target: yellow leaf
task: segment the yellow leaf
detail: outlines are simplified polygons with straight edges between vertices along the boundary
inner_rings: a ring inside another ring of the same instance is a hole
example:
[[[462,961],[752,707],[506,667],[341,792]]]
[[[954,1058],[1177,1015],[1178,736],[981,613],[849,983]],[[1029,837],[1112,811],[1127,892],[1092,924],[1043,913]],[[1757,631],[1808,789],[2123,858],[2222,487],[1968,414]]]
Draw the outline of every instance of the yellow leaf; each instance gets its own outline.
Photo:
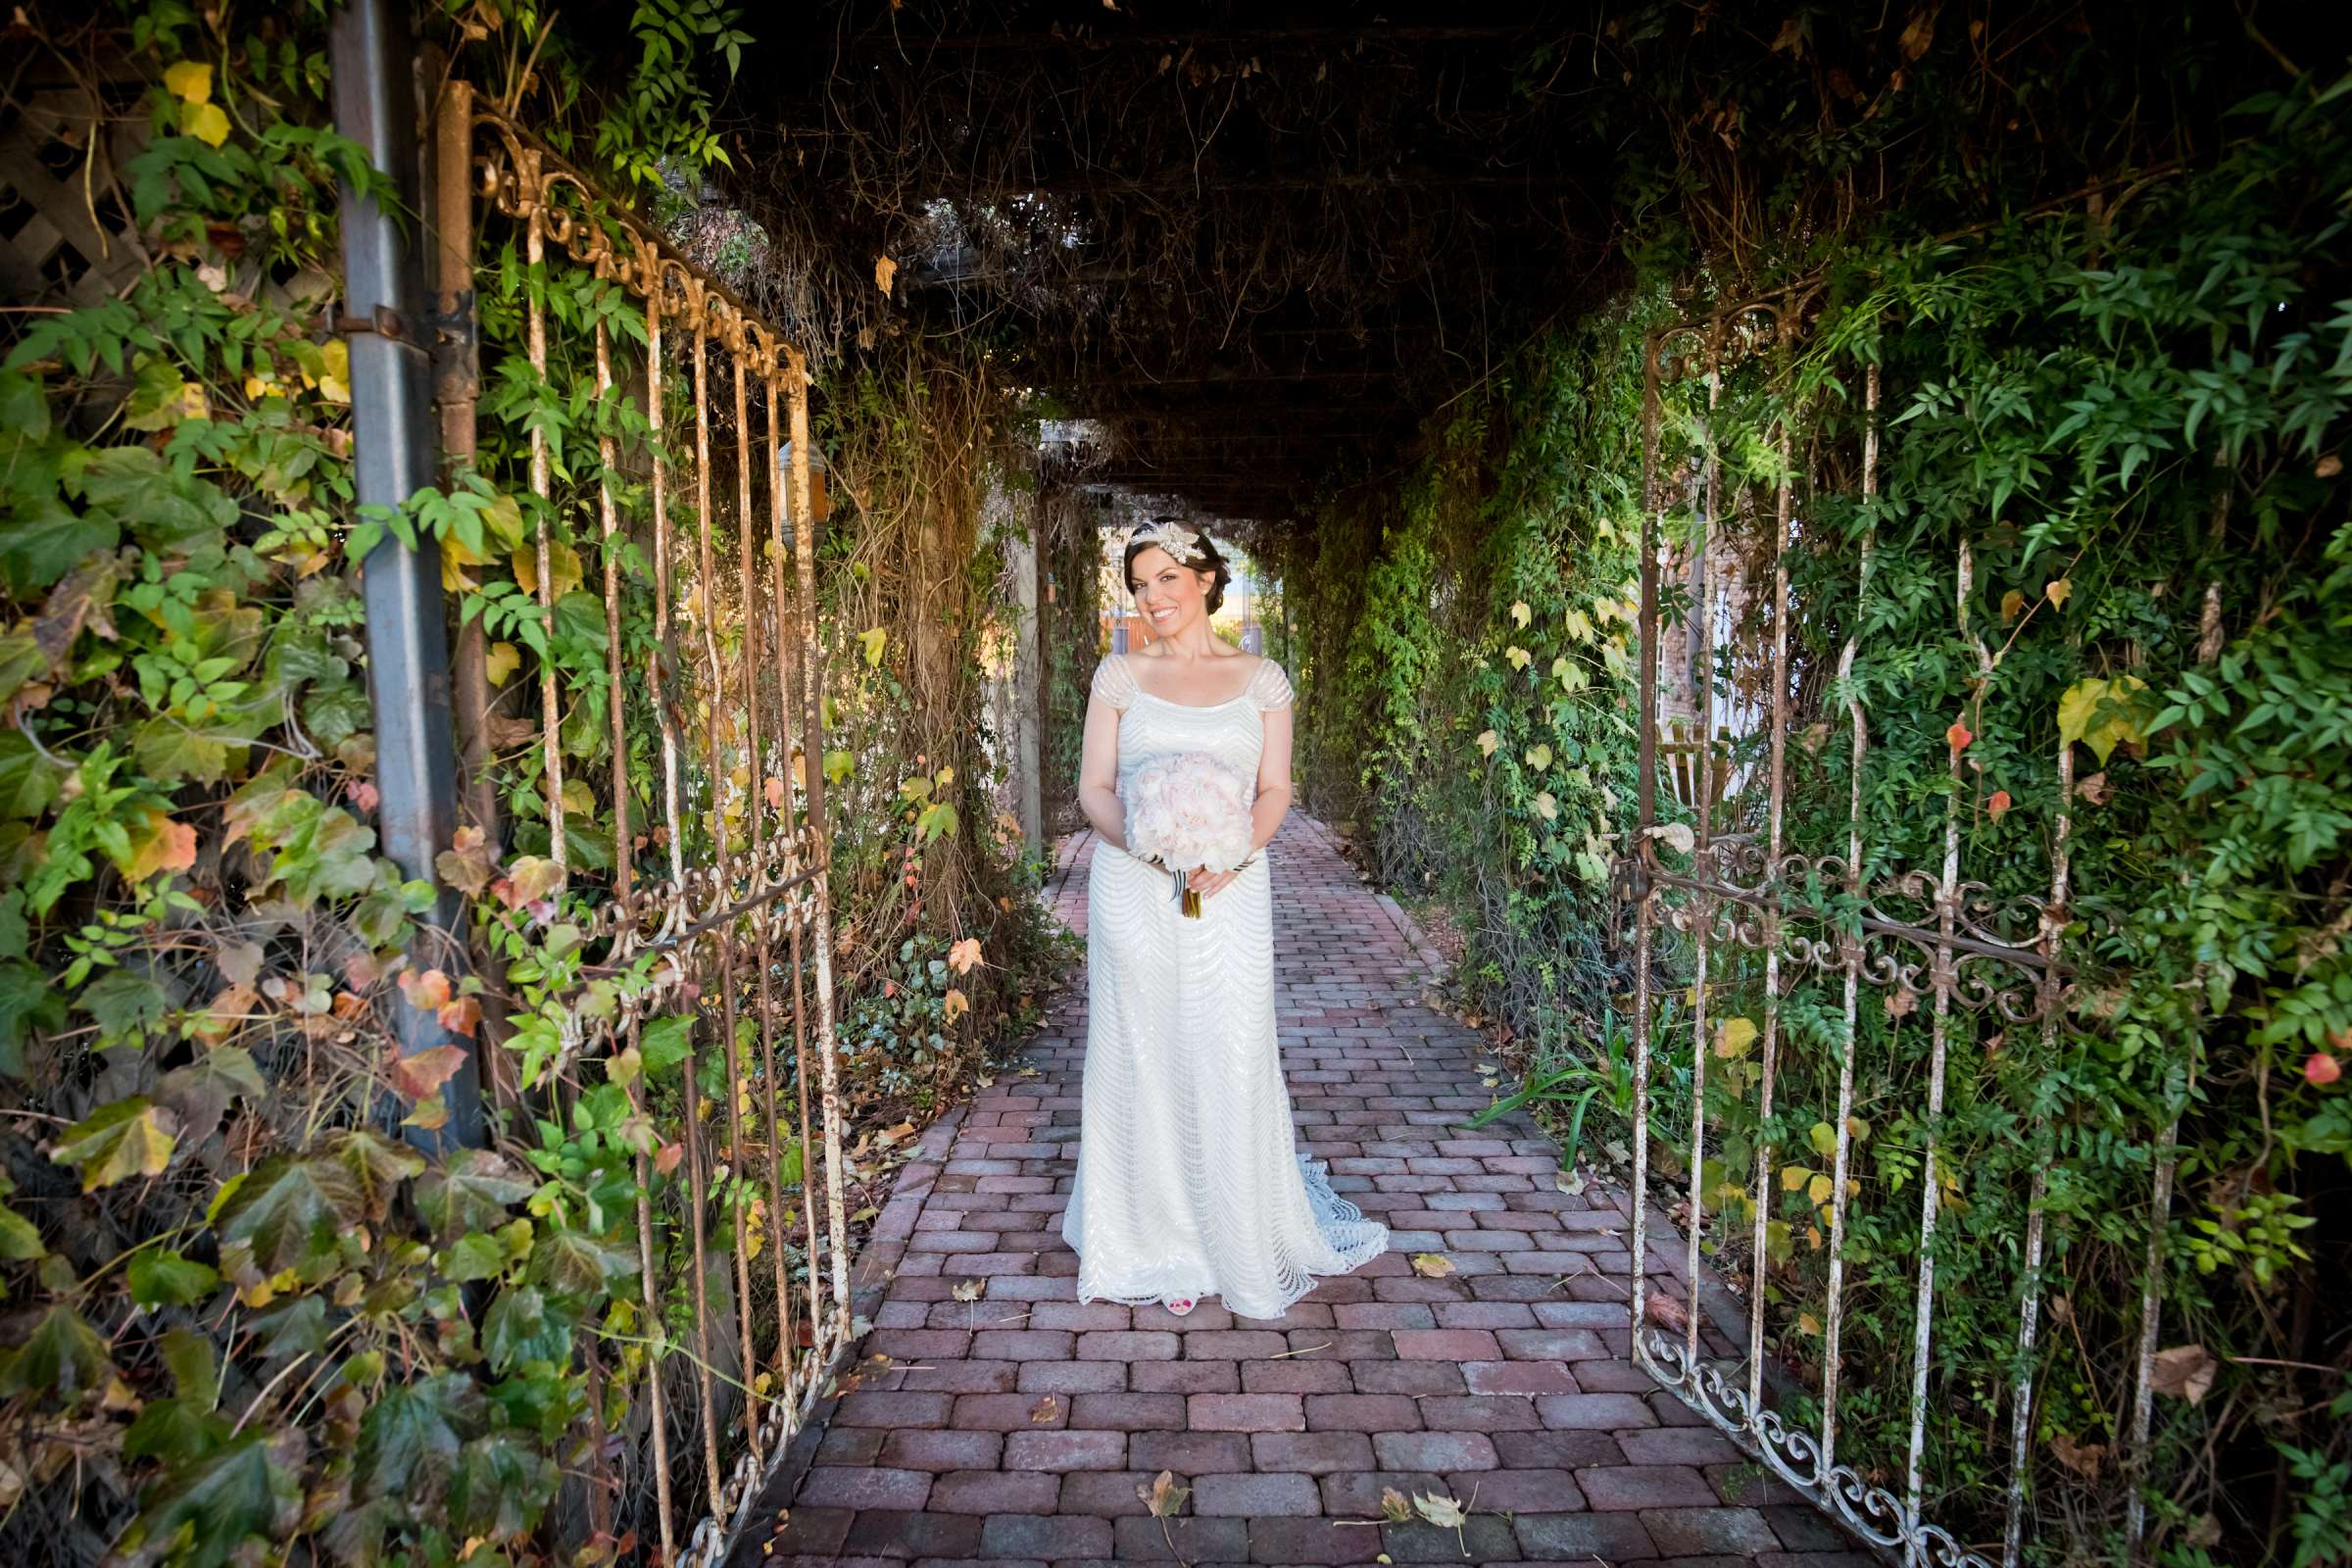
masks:
[[[952,988],[946,992],[943,1000],[945,1013],[948,1020],[952,1022],[969,1010],[969,1001],[960,990]]]
[[[1743,1017],[1725,1018],[1719,1025],[1714,1049],[1716,1056],[1729,1059],[1742,1055],[1750,1049],[1758,1034],[1755,1022]]]
[[[1515,624],[1524,629],[1530,624],[1532,613],[1530,606],[1522,600],[1511,605],[1509,613]]]
[[[1799,1330],[1808,1336],[1819,1336],[1823,1331],[1823,1326],[1818,1318],[1809,1310],[1799,1312],[1798,1323]]]
[[[70,1128],[50,1153],[53,1161],[79,1167],[85,1193],[130,1178],[160,1176],[171,1161],[179,1122],[174,1112],[150,1102],[143,1095],[102,1105],[91,1116]]]
[[[1596,630],[1592,622],[1582,610],[1572,609],[1566,612],[1565,621],[1567,632],[1576,641],[1589,644],[1595,640]]]
[[[1546,744],[1540,743],[1528,749],[1525,755],[1525,760],[1529,766],[1539,771],[1548,768],[1551,763],[1553,755],[1550,747]]]
[[[874,278],[878,288],[887,296],[892,291],[898,265],[895,260],[887,256],[878,257],[874,265]]]
[[[1495,730],[1490,729],[1481,733],[1476,739],[1476,743],[1486,757],[1491,758],[1498,748],[1499,738]]]
[[[203,102],[183,112],[182,122],[188,133],[216,148],[221,145],[229,134],[230,124],[225,113],[217,105]]]
[[[322,353],[324,368],[318,386],[321,397],[331,403],[342,405],[350,403],[348,343],[337,337],[324,346]]]
[[[1505,652],[1506,659],[1515,669],[1524,670],[1532,661],[1532,655],[1525,649],[1514,645],[1507,648]]]
[[[1810,1201],[1818,1205],[1828,1202],[1836,1192],[1836,1184],[1828,1174],[1814,1173],[1809,1179],[1807,1186],[1807,1195]]]
[[[593,814],[596,803],[592,789],[585,780],[576,777],[565,780],[562,793],[563,802],[566,811],[582,815]]]
[[[974,965],[982,963],[981,944],[976,937],[966,937],[952,945],[947,959],[951,968],[959,975],[967,973]]]
[[[1414,1271],[1424,1277],[1441,1278],[1455,1272],[1455,1263],[1443,1253],[1423,1252],[1412,1255],[1411,1264]]]
[[[2025,602],[2024,595],[2019,591],[2013,589],[2004,594],[2000,608],[2001,617],[2004,623],[2015,620],[2022,612]]]
[[[192,61],[180,61],[166,70],[164,79],[167,89],[187,104],[200,105],[209,101],[213,69],[210,64]]]
[[[1871,1135],[1871,1125],[1866,1119],[1859,1116],[1848,1116],[1847,1121],[1848,1134],[1856,1141],[1866,1141]]]
[[[2072,592],[2071,579],[2061,578],[2045,583],[2045,596],[2054,607],[2063,608]]]
[[[575,549],[560,542],[551,541],[549,551],[552,581],[552,599],[559,599],[579,586],[583,579],[581,560]],[[517,581],[526,592],[536,596],[539,590],[536,546],[517,547],[512,554],[510,563]]]
[[[1549,792],[1543,792],[1536,796],[1534,804],[1539,815],[1547,822],[1556,818],[1558,811],[1556,800]]]
[[[1809,1127],[1807,1135],[1810,1146],[1824,1158],[1835,1158],[1837,1147],[1837,1129],[1827,1121],[1819,1121]]]
[[[2077,682],[2061,695],[2058,707],[2059,734],[2064,746],[2080,742],[2089,745],[2103,766],[2117,745],[2126,741],[2143,745],[2145,737],[2138,724],[2134,694],[2145,689],[2145,682],[2129,675],[2112,680],[2088,678]]]
[[[877,668],[882,660],[888,637],[887,628],[874,627],[859,633],[858,638],[862,645],[868,666]]]
[[[518,668],[520,657],[519,652],[513,644],[502,641],[490,645],[485,655],[485,669],[489,683],[494,687],[504,684]]]
[[[1798,1164],[1791,1164],[1783,1168],[1781,1172],[1781,1185],[1784,1192],[1792,1192],[1804,1189],[1814,1174],[1808,1167]]]

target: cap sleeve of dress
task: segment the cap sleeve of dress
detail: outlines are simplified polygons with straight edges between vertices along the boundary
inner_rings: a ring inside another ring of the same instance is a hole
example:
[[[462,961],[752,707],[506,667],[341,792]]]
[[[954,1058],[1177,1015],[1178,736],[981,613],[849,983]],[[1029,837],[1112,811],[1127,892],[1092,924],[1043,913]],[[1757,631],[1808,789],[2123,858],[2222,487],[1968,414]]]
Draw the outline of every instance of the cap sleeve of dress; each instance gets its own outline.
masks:
[[[1291,706],[1296,694],[1282,666],[1271,659],[1265,659],[1254,673],[1248,690],[1255,708],[1262,712]]]
[[[1123,711],[1130,706],[1138,688],[1123,657],[1113,654],[1104,657],[1099,663],[1092,682],[1092,692],[1114,710]]]

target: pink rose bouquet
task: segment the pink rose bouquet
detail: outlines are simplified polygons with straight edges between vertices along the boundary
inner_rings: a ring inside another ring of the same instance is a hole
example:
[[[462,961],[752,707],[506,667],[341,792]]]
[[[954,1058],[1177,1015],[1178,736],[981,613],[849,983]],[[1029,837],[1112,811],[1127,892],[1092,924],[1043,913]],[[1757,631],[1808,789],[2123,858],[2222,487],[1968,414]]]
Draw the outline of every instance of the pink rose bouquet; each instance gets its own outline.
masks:
[[[1200,916],[1200,895],[1185,886],[1185,871],[1197,867],[1214,871],[1237,869],[1250,857],[1254,782],[1205,753],[1182,753],[1154,759],[1139,767],[1129,783],[1126,802],[1126,829],[1130,853],[1142,858],[1155,858],[1172,870],[1186,916]]]

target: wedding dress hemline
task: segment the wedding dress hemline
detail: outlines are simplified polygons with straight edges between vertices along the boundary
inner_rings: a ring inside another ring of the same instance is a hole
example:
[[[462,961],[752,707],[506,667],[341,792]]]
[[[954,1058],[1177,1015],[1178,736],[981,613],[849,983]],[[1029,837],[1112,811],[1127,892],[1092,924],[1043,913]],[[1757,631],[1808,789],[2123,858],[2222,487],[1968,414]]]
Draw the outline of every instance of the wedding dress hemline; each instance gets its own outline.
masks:
[[[1295,1156],[1316,1231],[1330,1250],[1329,1264],[1291,1265],[1275,1301],[1237,1301],[1218,1288],[1212,1265],[1192,1259],[1149,1265],[1121,1281],[1105,1282],[1081,1262],[1075,1300],[1142,1306],[1179,1299],[1217,1299],[1235,1318],[1277,1320],[1315,1289],[1320,1279],[1348,1274],[1389,1250],[1390,1232],[1383,1222],[1366,1219],[1359,1206],[1339,1195],[1333,1187],[1327,1162],[1301,1152]],[[1075,1247],[1081,1227],[1079,1197],[1075,1192],[1062,1223],[1063,1237]]]

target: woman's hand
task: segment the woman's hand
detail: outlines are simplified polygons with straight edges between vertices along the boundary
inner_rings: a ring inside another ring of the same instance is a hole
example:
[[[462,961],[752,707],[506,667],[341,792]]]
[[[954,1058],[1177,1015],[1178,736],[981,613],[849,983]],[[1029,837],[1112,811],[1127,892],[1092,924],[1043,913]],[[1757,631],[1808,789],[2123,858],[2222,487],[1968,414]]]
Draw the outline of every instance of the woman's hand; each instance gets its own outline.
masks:
[[[1186,882],[1188,888],[1200,893],[1203,899],[1214,896],[1239,877],[1239,869],[1211,871],[1203,867],[1195,867],[1188,872]]]

